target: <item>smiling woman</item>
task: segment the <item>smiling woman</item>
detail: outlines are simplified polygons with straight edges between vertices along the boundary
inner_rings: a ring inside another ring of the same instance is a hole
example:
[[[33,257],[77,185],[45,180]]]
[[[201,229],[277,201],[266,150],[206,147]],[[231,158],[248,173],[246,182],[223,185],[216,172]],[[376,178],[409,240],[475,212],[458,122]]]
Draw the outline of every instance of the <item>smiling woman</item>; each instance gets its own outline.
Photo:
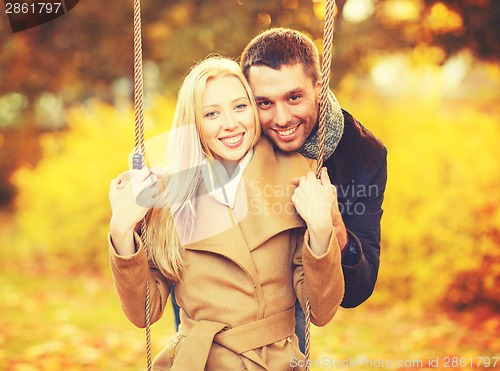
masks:
[[[201,134],[215,157],[222,162],[230,176],[236,167],[237,163],[255,142],[259,126],[255,119],[256,116],[250,104],[250,99],[239,79],[231,76],[208,80],[203,99],[204,103],[203,110],[203,121],[201,125]]]

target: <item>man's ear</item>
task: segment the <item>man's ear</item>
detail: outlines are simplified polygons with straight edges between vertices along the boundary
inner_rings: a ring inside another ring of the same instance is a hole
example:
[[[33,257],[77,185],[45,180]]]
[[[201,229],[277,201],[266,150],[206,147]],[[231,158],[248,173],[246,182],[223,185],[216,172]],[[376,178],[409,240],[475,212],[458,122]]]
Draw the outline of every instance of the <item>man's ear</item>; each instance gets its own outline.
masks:
[[[319,78],[315,86],[316,94],[316,98],[318,102],[319,102],[321,95],[321,90],[322,84],[320,79]]]

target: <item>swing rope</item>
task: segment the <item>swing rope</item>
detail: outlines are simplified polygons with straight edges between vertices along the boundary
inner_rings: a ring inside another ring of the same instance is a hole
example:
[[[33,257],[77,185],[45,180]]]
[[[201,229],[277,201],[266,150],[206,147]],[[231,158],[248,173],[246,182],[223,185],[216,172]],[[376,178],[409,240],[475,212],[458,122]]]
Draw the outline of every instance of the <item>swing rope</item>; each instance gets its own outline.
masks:
[[[140,0],[134,0],[134,100],[135,122],[135,148],[136,154],[141,154],[141,169],[144,165],[145,146],[144,144],[145,140],[144,135],[144,103],[143,80],[142,57],[141,17]]]
[[[141,169],[145,164],[144,107],[143,73],[142,64],[141,8],[139,0],[134,0],[134,94],[135,140],[135,152],[132,158],[133,169]],[[336,7],[335,0],[326,0],[326,11],[324,25],[322,62],[321,75],[320,110],[318,132],[318,152],[316,178],[320,178],[321,170],[324,159],[324,149],[327,107],[331,65],[334,27],[334,19]],[[148,371],[152,371],[151,328],[150,284],[148,279],[146,285],[145,311],[147,366]],[[306,371],[310,371],[310,327],[311,307],[309,299],[306,295],[305,321],[306,319],[305,342]],[[146,255],[149,262],[149,252],[145,240],[146,227],[144,219],[141,224],[141,237]]]
[[[334,20],[336,9],[336,4],[335,0],[326,0],[326,11],[324,23],[323,48],[321,74],[320,109],[318,132],[318,152],[316,176],[319,180],[324,160],[324,151],[326,119],[329,95],[330,72],[332,60],[332,54],[334,30]]]
[[[320,109],[318,131],[318,151],[316,177],[320,178],[324,160],[324,148],[326,128],[326,120],[329,95],[330,69],[331,69],[335,11],[336,5],[335,0],[326,0],[326,11],[324,23],[323,44],[323,48],[321,72]],[[305,323],[306,321],[305,332],[305,355],[306,363],[305,370],[310,371],[310,339],[311,317],[311,304],[308,296],[306,294]]]
[[[140,0],[134,0],[134,29],[133,33],[134,39],[134,107],[135,129],[135,152],[132,158],[132,165],[134,169],[141,169],[145,164],[145,146],[144,123],[144,97],[143,80],[142,57],[141,15]],[[149,278],[146,282],[145,310],[146,338],[147,368],[148,371],[152,370],[151,330],[150,285]],[[141,223],[141,236],[148,263],[149,261],[149,253],[146,242],[146,224],[144,219]]]

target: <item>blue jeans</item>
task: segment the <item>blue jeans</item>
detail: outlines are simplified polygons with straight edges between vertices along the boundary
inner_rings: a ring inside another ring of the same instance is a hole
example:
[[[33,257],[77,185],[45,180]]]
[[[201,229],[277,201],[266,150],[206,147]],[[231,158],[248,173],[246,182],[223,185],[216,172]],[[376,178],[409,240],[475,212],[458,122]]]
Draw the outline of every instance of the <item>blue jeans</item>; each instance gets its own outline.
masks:
[[[295,332],[299,340],[299,347],[302,353],[306,352],[305,351],[305,315],[300,305],[298,299],[295,304]],[[180,308],[177,304],[175,297],[175,293],[174,286],[172,286],[171,295],[171,299],[173,307],[175,322],[175,327],[177,332],[180,322],[180,318],[179,314]]]
[[[295,332],[298,338],[300,351],[305,354],[305,316],[304,312],[301,307],[299,301],[297,300],[295,304]]]

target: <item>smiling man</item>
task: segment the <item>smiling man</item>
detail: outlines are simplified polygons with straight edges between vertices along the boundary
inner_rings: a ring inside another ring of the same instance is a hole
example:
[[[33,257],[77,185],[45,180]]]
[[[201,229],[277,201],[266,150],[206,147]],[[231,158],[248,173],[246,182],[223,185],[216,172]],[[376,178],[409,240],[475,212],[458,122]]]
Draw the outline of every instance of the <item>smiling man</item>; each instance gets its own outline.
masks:
[[[256,90],[254,94],[259,108],[259,118],[267,136],[283,151],[295,151],[301,148],[316,126],[318,115],[318,98],[320,88],[319,84],[314,85],[311,78],[307,76],[301,64],[284,65],[277,69],[259,65],[253,66],[249,69],[248,76]]]
[[[386,149],[382,143],[347,112],[341,109],[334,95],[330,92],[327,113],[324,165],[337,189],[338,207],[332,213],[332,221],[342,252],[342,263],[345,282],[345,295],[341,306],[348,308],[356,307],[367,299],[373,292],[379,270],[382,205],[387,177]],[[308,158],[317,158],[317,132],[321,83],[318,50],[310,39],[298,31],[282,28],[275,28],[263,32],[250,41],[241,56],[241,67],[250,84],[257,102],[262,130],[281,151],[298,151]],[[297,303],[296,308],[296,331],[304,351],[304,313]]]

